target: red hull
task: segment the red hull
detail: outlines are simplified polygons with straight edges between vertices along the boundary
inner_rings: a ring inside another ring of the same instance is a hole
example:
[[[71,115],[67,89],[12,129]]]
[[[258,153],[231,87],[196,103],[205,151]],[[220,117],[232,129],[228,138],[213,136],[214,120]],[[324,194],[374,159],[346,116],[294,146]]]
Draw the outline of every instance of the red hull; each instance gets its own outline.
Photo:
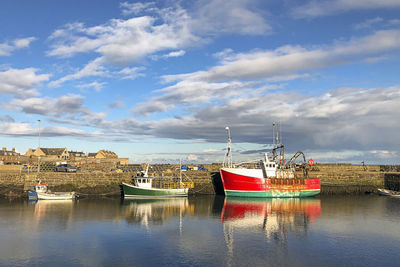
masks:
[[[226,195],[239,196],[249,196],[272,197],[276,196],[287,197],[293,197],[310,196],[318,194],[320,191],[320,180],[312,178],[300,179],[293,178],[285,179],[281,178],[277,179],[271,178],[261,178],[259,173],[253,172],[248,174],[254,176],[249,176],[241,174],[242,173],[246,174],[246,170],[244,168],[241,172],[236,169],[221,168],[220,172],[223,185]]]

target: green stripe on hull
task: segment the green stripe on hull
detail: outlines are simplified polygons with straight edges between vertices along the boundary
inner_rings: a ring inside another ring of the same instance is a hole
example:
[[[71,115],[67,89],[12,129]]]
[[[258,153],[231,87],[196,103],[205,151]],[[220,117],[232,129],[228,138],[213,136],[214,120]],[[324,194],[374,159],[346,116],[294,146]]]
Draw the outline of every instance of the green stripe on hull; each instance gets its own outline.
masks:
[[[314,196],[320,193],[320,190],[316,189],[316,190],[291,191],[277,191],[279,190],[271,191],[237,191],[225,190],[225,195],[231,197],[250,197],[271,198],[282,198],[307,197]]]
[[[123,188],[124,196],[127,197],[139,197],[137,196],[146,197],[170,197],[183,196],[187,196],[187,193],[176,190],[170,189],[159,190],[147,189],[137,188],[128,186],[123,184]]]

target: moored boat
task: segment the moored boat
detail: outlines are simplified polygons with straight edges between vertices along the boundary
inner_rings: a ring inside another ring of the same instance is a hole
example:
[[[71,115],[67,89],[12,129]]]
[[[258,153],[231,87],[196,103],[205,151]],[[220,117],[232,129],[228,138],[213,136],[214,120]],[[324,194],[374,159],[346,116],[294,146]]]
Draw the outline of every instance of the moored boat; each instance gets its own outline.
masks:
[[[34,185],[34,190],[28,190],[28,198],[31,200],[68,200],[75,199],[76,197],[76,193],[74,192],[52,192],[48,191],[48,185],[44,184],[39,181],[39,183]]]
[[[48,189],[48,185],[41,182],[39,178],[40,172],[40,155],[38,158],[38,183],[33,186],[35,190],[28,190],[28,199],[31,200],[66,200],[75,199],[76,195],[75,192],[50,192]],[[38,120],[39,124],[39,143],[38,148],[40,151],[40,128],[41,122],[42,121]]]
[[[135,177],[132,184],[122,182],[123,193],[125,198],[143,198],[166,197],[183,197],[188,196],[188,192],[189,188],[184,188],[182,185],[182,188],[156,188],[152,187],[152,178],[137,178]]]
[[[388,196],[400,198],[400,192],[387,189],[378,189],[378,194],[384,196]]]
[[[142,176],[133,177],[131,184],[123,182],[122,186],[124,198],[151,198],[174,197],[184,197],[188,196],[189,188],[193,188],[193,183],[183,183],[181,177],[179,182],[164,183],[164,187],[160,188],[153,187],[153,177],[148,177],[148,172],[149,164]]]
[[[233,166],[231,158],[230,149],[231,140],[229,128],[227,126],[228,134],[228,151],[225,158],[227,162],[223,166],[220,170],[221,179],[226,196],[247,197],[286,197],[290,198],[295,197],[307,197],[316,195],[320,193],[320,180],[315,178],[308,178],[309,165],[305,160],[304,154],[300,151],[295,154],[286,165],[283,153],[283,145],[278,142],[274,145],[273,154],[270,158],[269,153],[265,153],[264,159],[253,165],[259,165],[253,168]],[[302,154],[305,162],[299,166],[303,169],[303,177],[298,178],[295,171],[296,167],[294,160]],[[281,154],[277,156],[276,149],[281,149]],[[277,132],[276,136],[279,136]]]

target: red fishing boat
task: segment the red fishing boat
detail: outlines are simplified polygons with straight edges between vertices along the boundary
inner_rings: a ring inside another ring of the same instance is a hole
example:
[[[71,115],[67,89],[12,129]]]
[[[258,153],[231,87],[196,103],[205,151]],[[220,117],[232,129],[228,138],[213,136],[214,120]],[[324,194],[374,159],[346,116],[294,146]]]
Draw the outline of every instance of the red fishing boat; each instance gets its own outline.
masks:
[[[268,153],[265,153],[264,158],[256,164],[252,164],[253,168],[248,167],[234,166],[232,162],[232,158],[230,146],[231,140],[229,127],[225,128],[228,132],[228,150],[224,160],[223,166],[220,171],[222,182],[226,196],[249,197],[307,197],[316,195],[320,193],[320,180],[316,178],[308,178],[308,171],[310,167],[310,163],[306,161],[305,157],[303,152],[299,151],[285,165],[284,150],[284,146],[279,143],[279,133],[274,123],[274,136],[274,146],[271,157]],[[300,164],[293,163],[302,154],[304,162]],[[301,177],[296,173],[296,169],[304,170]],[[280,150],[280,155],[277,155],[277,150]]]

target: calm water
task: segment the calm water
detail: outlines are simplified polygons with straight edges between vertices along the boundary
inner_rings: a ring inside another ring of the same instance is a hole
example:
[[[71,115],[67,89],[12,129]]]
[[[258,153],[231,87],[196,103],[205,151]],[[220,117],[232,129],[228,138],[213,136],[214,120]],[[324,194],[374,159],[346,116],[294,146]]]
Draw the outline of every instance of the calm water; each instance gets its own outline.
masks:
[[[261,200],[227,199],[216,197],[203,197],[162,200],[122,200],[115,199],[67,201],[42,201],[36,202],[0,200],[1,219],[0,224],[0,266],[7,266],[210,266],[336,266],[340,265],[355,266],[400,266],[400,199],[375,196],[343,197],[339,196],[310,199],[287,199]]]

